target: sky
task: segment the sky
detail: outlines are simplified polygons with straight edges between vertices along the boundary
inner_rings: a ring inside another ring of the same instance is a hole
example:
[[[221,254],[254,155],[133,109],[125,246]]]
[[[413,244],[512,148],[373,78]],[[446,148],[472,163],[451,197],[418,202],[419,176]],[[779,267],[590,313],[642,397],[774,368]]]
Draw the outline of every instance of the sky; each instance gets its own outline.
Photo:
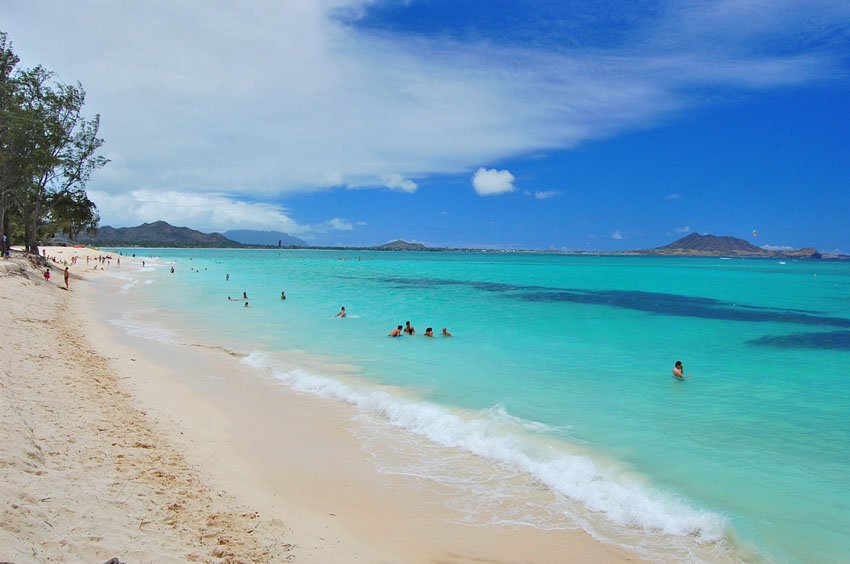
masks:
[[[370,245],[401,238],[436,246],[533,249],[614,250],[656,247],[693,232],[739,236],[766,248],[814,246],[824,251],[850,251],[850,5],[846,0],[589,1],[561,0],[261,0],[240,3],[222,1],[0,0],[0,23],[26,68],[41,63],[64,82],[81,82],[87,92],[86,113],[100,113],[104,155],[111,161],[86,187],[106,226],[130,226],[161,219],[201,230],[255,229],[284,231],[317,245]]]

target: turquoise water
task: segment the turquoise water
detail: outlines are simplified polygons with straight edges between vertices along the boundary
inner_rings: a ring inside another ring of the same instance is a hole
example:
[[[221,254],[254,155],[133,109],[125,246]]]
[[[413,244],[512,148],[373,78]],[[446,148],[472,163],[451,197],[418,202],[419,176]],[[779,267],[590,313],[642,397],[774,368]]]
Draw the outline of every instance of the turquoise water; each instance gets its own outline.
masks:
[[[404,390],[396,398],[327,384],[327,374],[280,368],[282,382],[355,404],[437,444],[464,449],[531,476],[566,504],[548,509],[544,517],[523,517],[527,525],[555,528],[571,519],[570,503],[584,507],[596,536],[618,539],[617,529],[711,547],[707,554],[742,556],[752,550],[772,561],[842,561],[850,560],[850,387],[847,382],[850,353],[850,263],[730,259],[535,255],[529,254],[127,249],[123,252],[157,256],[143,273],[123,266],[127,294],[143,294],[219,342],[252,355],[246,361],[274,370],[274,353],[300,350],[354,367],[361,377]],[[386,333],[410,319],[418,335],[391,340]],[[683,360],[689,381],[673,381],[670,371],[675,360]],[[423,338],[427,326],[449,329],[455,337]],[[247,292],[251,307],[226,299]],[[333,317],[345,305],[348,318]]]

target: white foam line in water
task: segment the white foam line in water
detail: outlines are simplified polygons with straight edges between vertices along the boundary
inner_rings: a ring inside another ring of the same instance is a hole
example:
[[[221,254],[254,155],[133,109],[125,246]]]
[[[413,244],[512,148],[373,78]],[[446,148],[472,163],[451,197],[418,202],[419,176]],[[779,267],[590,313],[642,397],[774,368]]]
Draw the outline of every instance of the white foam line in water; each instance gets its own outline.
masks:
[[[497,408],[473,418],[465,418],[432,404],[395,397],[384,391],[358,391],[337,380],[312,374],[300,369],[281,371],[276,369],[267,354],[253,352],[241,361],[255,368],[266,370],[274,377],[295,390],[325,397],[351,404],[366,412],[381,415],[396,426],[417,434],[445,447],[459,448],[529,474],[553,490],[581,503],[592,511],[605,515],[610,521],[625,527],[636,527],[646,532],[689,537],[700,543],[719,541],[724,537],[726,519],[718,514],[690,507],[682,501],[624,477],[611,475],[600,468],[587,456],[541,451],[523,442],[519,432],[505,432],[509,428],[498,419],[518,419]],[[542,424],[524,421],[521,427],[540,430]]]
[[[144,322],[128,319],[111,319],[109,323],[123,329],[128,335],[167,344],[175,344],[180,343],[179,334],[156,323]]]

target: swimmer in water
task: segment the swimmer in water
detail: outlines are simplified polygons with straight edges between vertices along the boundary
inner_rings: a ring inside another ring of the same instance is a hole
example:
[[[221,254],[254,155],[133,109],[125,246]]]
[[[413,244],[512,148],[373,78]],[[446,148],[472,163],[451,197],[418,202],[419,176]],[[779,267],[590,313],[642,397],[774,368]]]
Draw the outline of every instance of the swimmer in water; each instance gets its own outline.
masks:
[[[334,317],[339,317],[343,318],[347,316],[346,311],[344,306],[342,306],[340,312]]]
[[[433,330],[431,327],[427,327],[425,332],[424,335],[426,337],[433,337]]]
[[[442,329],[442,335],[445,337],[451,337],[453,336],[445,327],[443,328]]]
[[[403,328],[405,334],[411,335],[411,336],[415,334],[415,329],[412,325],[410,321],[406,321],[404,329]]]
[[[248,300],[247,293],[246,291],[243,291],[243,294],[242,299],[247,301]]]
[[[674,368],[672,372],[674,377],[678,379],[686,379],[691,377],[684,374],[683,363],[680,361],[676,361]]]
[[[283,291],[282,290],[280,299],[282,300],[286,300],[285,292]]]
[[[388,336],[393,337],[401,337],[402,335],[402,329],[403,329],[402,325],[398,325],[396,329],[394,329],[390,332]]]

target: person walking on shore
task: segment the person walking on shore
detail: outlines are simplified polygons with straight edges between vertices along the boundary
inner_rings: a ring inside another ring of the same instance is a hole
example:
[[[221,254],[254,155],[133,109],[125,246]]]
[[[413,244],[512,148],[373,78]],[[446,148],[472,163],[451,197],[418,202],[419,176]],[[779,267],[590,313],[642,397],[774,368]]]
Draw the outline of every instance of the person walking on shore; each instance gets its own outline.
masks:
[[[70,275],[69,271],[69,267],[66,266],[64,272],[64,281],[66,289],[67,290],[69,290],[69,279]]]

